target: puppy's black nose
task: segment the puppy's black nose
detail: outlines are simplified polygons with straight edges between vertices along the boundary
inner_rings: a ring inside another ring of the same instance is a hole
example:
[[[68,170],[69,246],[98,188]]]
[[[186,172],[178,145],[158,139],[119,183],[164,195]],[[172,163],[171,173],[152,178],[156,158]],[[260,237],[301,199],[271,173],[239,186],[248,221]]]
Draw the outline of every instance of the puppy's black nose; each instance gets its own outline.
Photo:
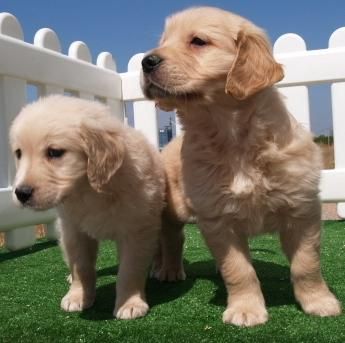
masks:
[[[156,69],[163,60],[160,56],[152,54],[153,55],[147,55],[142,61],[142,66],[143,70],[145,73],[149,73]]]
[[[27,202],[31,197],[34,191],[32,187],[28,186],[20,186],[22,187],[18,187],[15,189],[15,193],[16,195],[18,200],[23,204]]]

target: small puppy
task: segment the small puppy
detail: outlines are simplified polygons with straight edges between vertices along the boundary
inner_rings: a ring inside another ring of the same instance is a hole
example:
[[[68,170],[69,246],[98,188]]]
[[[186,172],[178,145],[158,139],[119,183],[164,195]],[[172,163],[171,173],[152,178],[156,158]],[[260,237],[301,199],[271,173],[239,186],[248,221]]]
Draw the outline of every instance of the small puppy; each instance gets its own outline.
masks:
[[[181,147],[180,157],[170,154],[171,166],[175,163],[183,179],[181,194],[185,194],[195,214],[204,237],[216,260],[228,290],[228,304],[223,316],[223,322],[241,326],[251,326],[267,322],[268,316],[259,282],[251,262],[247,240],[249,236],[267,232],[277,231],[280,236],[282,247],[291,263],[291,277],[296,298],[306,313],[321,316],[332,316],[341,314],[341,306],[324,281],[320,269],[320,217],[319,182],[321,163],[320,153],[311,136],[288,112],[274,84],[283,78],[283,68],[274,59],[269,41],[262,30],[246,19],[216,8],[193,8],[174,15],[168,19],[158,48],[148,53],[142,61],[143,73],[142,87],[147,97],[154,100],[164,110],[176,109],[185,131],[183,140],[171,143]],[[179,207],[179,197],[171,197],[170,205]]]
[[[114,315],[119,319],[131,319],[143,316],[147,313],[148,307],[145,297],[145,282],[149,265],[157,246],[161,223],[161,214],[164,202],[165,182],[164,173],[158,152],[150,145],[141,133],[125,126],[110,115],[109,109],[100,103],[57,95],[45,98],[26,106],[15,119],[10,131],[10,140],[16,162],[17,170],[13,188],[14,201],[19,205],[36,210],[45,210],[53,207],[57,208],[61,238],[61,242],[72,277],[70,289],[61,302],[61,307],[66,311],[80,311],[93,305],[95,297],[96,277],[96,259],[99,239],[108,239],[117,241],[120,263],[116,288],[116,300]]]

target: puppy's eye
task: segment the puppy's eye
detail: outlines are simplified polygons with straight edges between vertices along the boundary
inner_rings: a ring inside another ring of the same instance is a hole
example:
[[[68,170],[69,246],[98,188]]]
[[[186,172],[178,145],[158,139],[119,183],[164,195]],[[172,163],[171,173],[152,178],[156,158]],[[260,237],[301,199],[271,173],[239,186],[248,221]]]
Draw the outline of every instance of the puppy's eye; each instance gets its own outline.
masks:
[[[22,154],[22,153],[21,149],[17,149],[16,151],[15,149],[15,155],[18,160],[21,158]]]
[[[198,46],[202,46],[207,45],[207,42],[204,40],[198,37],[193,37],[193,38],[190,43],[192,45]]]
[[[50,159],[56,159],[61,157],[65,154],[66,150],[64,149],[58,149],[52,148],[48,148],[47,151],[47,157]]]

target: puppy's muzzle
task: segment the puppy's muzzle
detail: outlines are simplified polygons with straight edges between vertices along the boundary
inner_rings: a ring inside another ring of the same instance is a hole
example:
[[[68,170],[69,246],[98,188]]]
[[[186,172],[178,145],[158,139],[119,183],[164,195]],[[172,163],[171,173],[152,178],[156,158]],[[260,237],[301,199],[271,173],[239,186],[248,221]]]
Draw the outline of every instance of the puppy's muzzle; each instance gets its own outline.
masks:
[[[32,196],[34,190],[32,187],[25,185],[24,186],[18,187],[15,189],[15,193],[18,200],[23,204],[25,204]]]
[[[147,74],[152,72],[159,67],[159,66],[163,60],[159,55],[152,54],[150,55],[145,56],[142,61],[142,66],[144,73],[148,73]]]

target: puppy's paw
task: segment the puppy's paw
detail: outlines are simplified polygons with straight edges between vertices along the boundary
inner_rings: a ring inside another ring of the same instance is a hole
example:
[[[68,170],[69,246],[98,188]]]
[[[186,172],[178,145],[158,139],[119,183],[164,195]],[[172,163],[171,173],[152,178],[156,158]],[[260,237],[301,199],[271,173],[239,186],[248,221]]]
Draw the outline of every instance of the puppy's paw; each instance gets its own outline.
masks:
[[[331,292],[327,292],[327,294],[321,296],[313,297],[301,302],[301,305],[305,313],[309,314],[323,317],[332,316],[336,316],[340,315],[342,311],[340,302],[336,298]]]
[[[245,303],[238,304],[234,304],[227,308],[223,314],[223,322],[227,324],[232,324],[238,326],[249,327],[258,325],[263,324],[268,320],[268,314],[266,309],[264,305],[256,303],[255,306],[252,302],[249,304],[243,304]]]
[[[89,308],[93,305],[95,297],[95,296],[90,294],[88,295],[81,289],[83,288],[73,288],[75,289],[70,289],[68,293],[62,298],[61,303],[61,307],[64,311],[71,312],[77,312]]]
[[[149,307],[147,303],[141,299],[139,298],[134,298],[136,299],[131,299],[124,304],[119,309],[115,308],[114,312],[114,316],[118,319],[123,319],[127,320],[129,319],[133,319],[145,316],[149,309]]]
[[[159,269],[153,269],[151,272],[151,277],[156,279],[160,281],[166,281],[173,282],[177,281],[184,280],[186,279],[186,275],[183,267],[171,268],[165,268],[163,267]]]

